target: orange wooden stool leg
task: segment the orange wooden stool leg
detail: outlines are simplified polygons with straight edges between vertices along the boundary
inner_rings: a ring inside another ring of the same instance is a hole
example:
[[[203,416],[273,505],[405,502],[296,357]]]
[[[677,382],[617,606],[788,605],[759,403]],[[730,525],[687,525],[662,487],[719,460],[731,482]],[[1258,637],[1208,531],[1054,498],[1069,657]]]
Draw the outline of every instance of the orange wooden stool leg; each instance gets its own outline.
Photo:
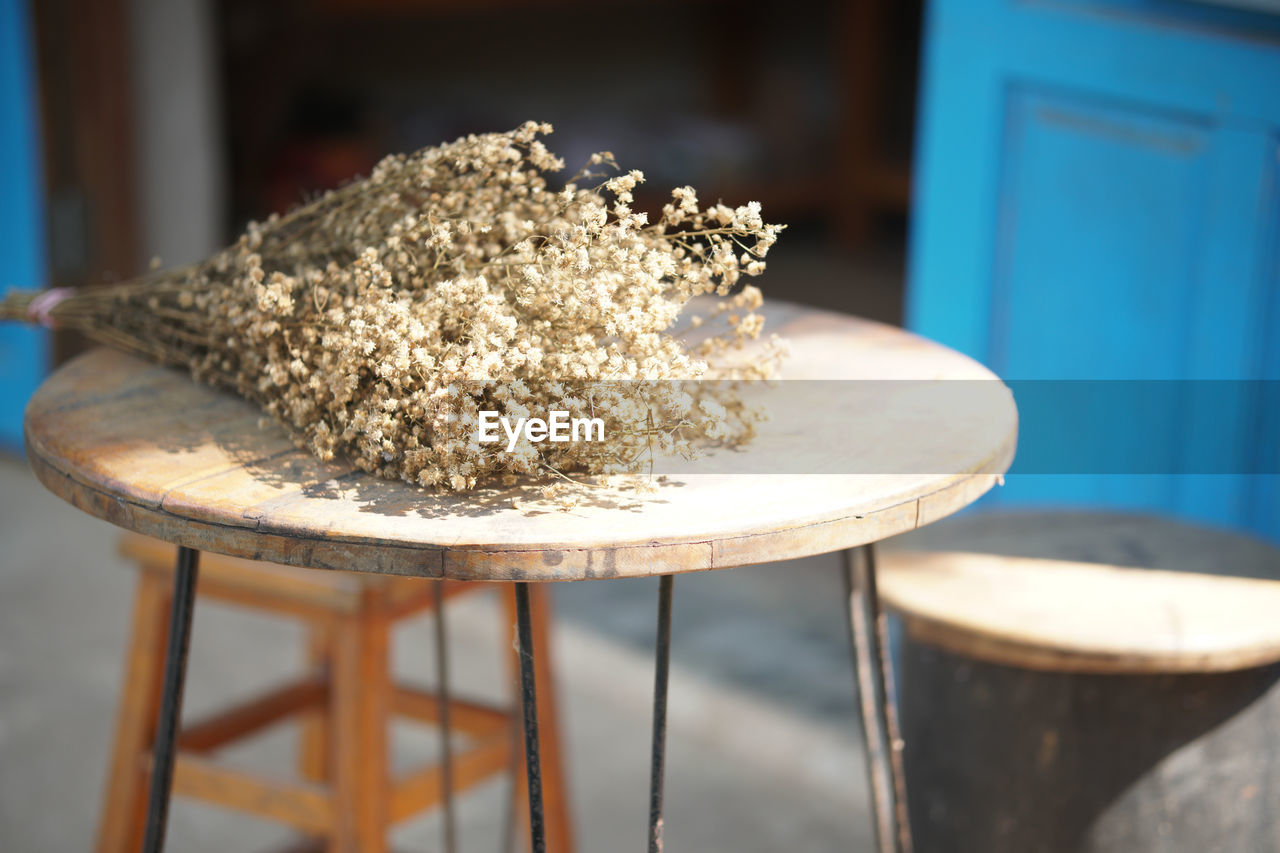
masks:
[[[561,744],[552,660],[550,628],[552,615],[548,593],[541,584],[529,584],[541,763],[545,835],[548,853],[573,853],[573,837]],[[518,757],[513,766],[517,811],[528,821],[527,791],[522,746],[518,746],[516,752]],[[503,591],[504,613],[514,637],[516,619],[514,585],[508,585]],[[512,679],[518,682],[519,661],[517,652],[512,655]],[[519,700],[517,691],[513,712],[516,718],[514,724],[519,732]],[[528,847],[528,834],[524,832],[522,846]]]
[[[97,853],[134,853],[141,848],[146,809],[148,780],[144,758],[151,748],[158,717],[171,584],[151,572],[141,571],[139,575],[125,675],[119,702],[115,736],[97,842]]]
[[[332,768],[334,788],[335,831],[330,846],[330,853],[383,853],[387,850],[388,808],[390,785],[387,736],[390,722],[389,620],[381,606],[363,607],[360,615],[341,618],[334,635],[333,674],[330,690],[332,714]]]
[[[308,781],[322,783],[331,780],[329,747],[331,740],[330,728],[331,724],[330,702],[326,703],[320,707],[307,710],[300,724],[299,763],[299,776]],[[312,674],[322,677],[332,692],[333,660],[333,630],[325,624],[314,623],[307,625],[307,666]]]

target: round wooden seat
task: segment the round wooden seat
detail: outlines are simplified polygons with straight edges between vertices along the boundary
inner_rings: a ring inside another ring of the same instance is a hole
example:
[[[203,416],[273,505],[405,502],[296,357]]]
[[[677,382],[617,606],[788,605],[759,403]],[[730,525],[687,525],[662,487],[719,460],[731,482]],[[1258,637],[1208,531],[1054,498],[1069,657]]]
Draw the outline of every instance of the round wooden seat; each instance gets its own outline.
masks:
[[[353,612],[360,608],[370,594],[379,596],[394,612],[407,614],[426,609],[434,603],[436,588],[415,578],[337,570],[321,572],[289,566],[218,555],[203,560],[200,579],[202,594],[234,602],[248,602],[271,609],[306,614],[318,613]],[[152,538],[126,533],[120,540],[118,551],[145,571],[156,572],[168,579],[174,571],[176,547]],[[470,587],[459,582],[447,581],[443,590],[447,598]]]
[[[914,638],[968,657],[1032,669],[1119,673],[1226,671],[1280,661],[1280,551],[1250,538],[1152,518],[1080,514],[1065,516],[1016,515],[982,521],[967,536],[976,547],[1002,527],[1004,554],[964,552],[903,552],[885,558],[879,589],[887,605],[904,615]],[[1062,552],[1095,554],[1102,562],[1052,558]]]

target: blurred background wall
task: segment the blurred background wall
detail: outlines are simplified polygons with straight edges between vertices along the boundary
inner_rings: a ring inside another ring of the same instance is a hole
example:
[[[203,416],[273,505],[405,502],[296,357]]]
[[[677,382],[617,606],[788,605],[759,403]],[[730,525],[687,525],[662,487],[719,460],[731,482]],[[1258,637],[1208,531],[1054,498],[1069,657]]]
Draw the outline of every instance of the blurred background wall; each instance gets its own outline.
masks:
[[[1004,376],[1025,380],[1280,380],[1277,165],[1280,159],[1280,10],[1273,1],[1069,0],[1047,4],[999,0],[880,0],[520,2],[513,0],[40,0],[3,0],[6,51],[5,130],[41,143],[4,163],[44,190],[7,200],[29,232],[6,228],[1,285],[92,284],[134,275],[157,255],[167,266],[197,258],[259,218],[368,169],[382,155],[535,118],[556,124],[552,145],[572,167],[600,148],[649,176],[640,206],[657,208],[672,185],[693,184],[703,198],[762,202],[769,218],[791,224],[764,283],[768,295],[907,325],[976,357]],[[1087,439],[1113,452],[1156,445],[1163,469],[1153,473],[1019,471],[987,502],[1115,506],[1170,512],[1280,536],[1280,411],[1276,393],[1207,407],[1189,392],[1136,422],[1094,423]],[[19,446],[19,411],[48,347],[37,334],[0,330],[4,384],[0,442]],[[1208,436],[1228,448],[1229,468],[1186,477]],[[1080,426],[1051,420],[1035,433],[1048,446],[1077,437]],[[51,355],[60,361],[83,344],[59,332]]]

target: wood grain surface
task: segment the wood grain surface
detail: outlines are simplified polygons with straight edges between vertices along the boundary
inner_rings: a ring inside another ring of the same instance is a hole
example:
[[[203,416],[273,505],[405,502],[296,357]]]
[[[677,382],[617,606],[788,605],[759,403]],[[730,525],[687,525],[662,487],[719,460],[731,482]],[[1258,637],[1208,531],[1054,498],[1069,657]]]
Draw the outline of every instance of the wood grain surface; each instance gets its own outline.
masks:
[[[1210,573],[1217,565],[1207,565],[1201,573],[1034,558],[956,552],[896,554],[884,560],[878,590],[887,605],[905,616],[912,638],[965,657],[1027,669],[1103,673],[1196,673],[1228,671],[1280,662],[1280,549],[1271,557],[1275,580]]]
[[[983,495],[1011,464],[1018,420],[1012,397],[997,381],[937,384],[954,380],[995,380],[989,371],[960,354],[895,328],[841,315],[770,303],[771,327],[790,340],[792,355],[783,367],[786,379],[912,379],[920,382],[862,383],[856,404],[834,413],[818,413],[803,435],[766,429],[743,453],[817,452],[861,440],[870,453],[890,442],[899,456],[895,470],[926,473],[686,474],[670,478],[648,497],[625,488],[592,490],[591,499],[568,511],[537,502],[533,485],[447,496],[366,475],[345,464],[325,464],[295,447],[280,427],[260,424],[260,411],[235,396],[195,384],[182,372],[107,350],[93,350],[65,365],[43,385],[28,405],[25,423],[28,458],[39,479],[58,496],[91,514],[140,533],[197,549],[300,566],[470,580],[576,580],[715,569],[805,556],[876,541],[944,517]],[[982,403],[945,416],[923,409],[919,397],[931,387],[982,389]]]

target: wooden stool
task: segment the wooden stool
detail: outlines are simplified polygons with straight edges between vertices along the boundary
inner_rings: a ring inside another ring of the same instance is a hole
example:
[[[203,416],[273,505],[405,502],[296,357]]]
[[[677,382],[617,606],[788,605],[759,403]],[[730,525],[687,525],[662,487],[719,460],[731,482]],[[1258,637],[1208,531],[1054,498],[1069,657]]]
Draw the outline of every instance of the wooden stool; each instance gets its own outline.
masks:
[[[436,725],[441,718],[439,695],[392,682],[389,672],[389,632],[397,621],[433,607],[438,590],[447,598],[492,587],[488,585],[337,571],[317,571],[206,554],[201,558],[198,595],[302,619],[309,629],[310,671],[260,697],[184,727],[179,733],[173,792],[289,824],[314,839],[316,849],[357,853],[385,852],[388,827],[445,801],[443,768],[436,763],[394,780],[390,777],[387,738],[392,714]],[[173,580],[175,547],[131,533],[122,540],[121,552],[140,566],[133,627],[97,848],[100,853],[135,853],[141,845],[150,757],[159,707],[165,636]],[[450,697],[448,705],[451,729],[468,737],[466,747],[453,749],[452,778],[454,791],[463,791],[498,773],[511,773],[514,784],[524,791],[523,753],[519,746],[519,698],[513,698],[513,711]],[[549,605],[541,587],[531,590],[536,641],[547,835],[551,850],[572,849],[548,651]],[[210,754],[238,739],[297,714],[303,718],[298,781],[262,778],[216,764]],[[514,600],[510,584],[501,584],[507,624],[514,627]],[[513,681],[519,668],[513,653],[510,663]]]
[[[1280,570],[1280,551],[1244,536],[1148,518],[1079,514],[1022,514],[962,520],[935,532],[950,541],[996,547],[1005,553],[924,553],[885,555],[880,580],[882,599],[907,620],[900,673],[906,779],[916,852],[1141,851],[1280,851]]]

